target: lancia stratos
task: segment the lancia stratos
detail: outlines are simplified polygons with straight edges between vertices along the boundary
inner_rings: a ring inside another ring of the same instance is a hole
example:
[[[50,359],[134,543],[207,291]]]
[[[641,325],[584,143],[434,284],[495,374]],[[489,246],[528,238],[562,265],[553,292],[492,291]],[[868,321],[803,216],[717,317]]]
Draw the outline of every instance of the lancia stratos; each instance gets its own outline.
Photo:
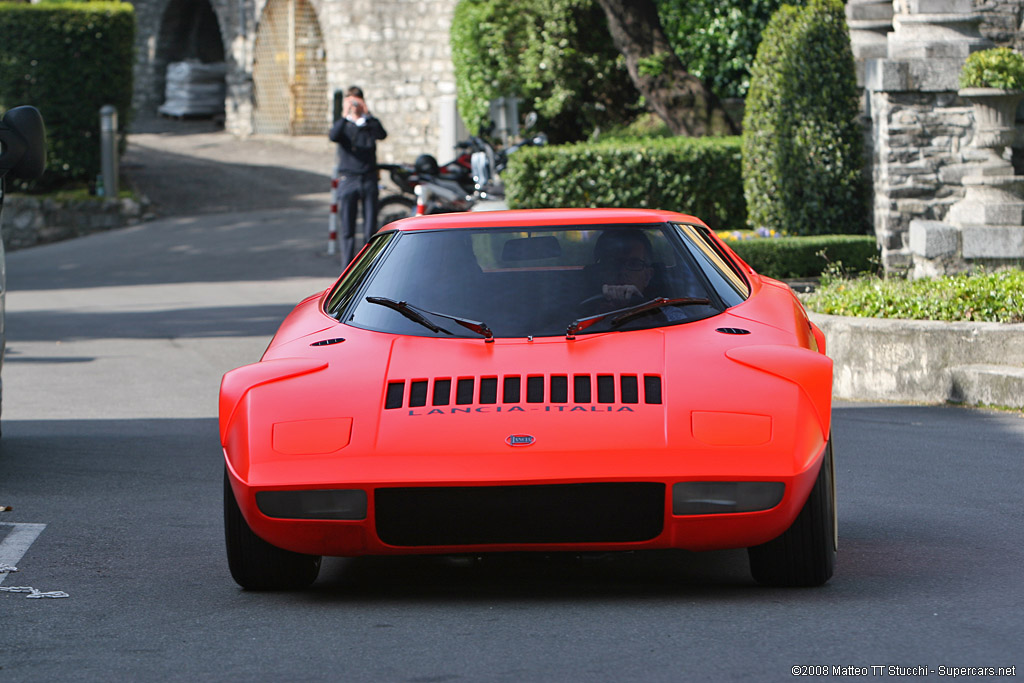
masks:
[[[563,209],[432,215],[402,219],[377,232],[331,287],[301,302],[284,320],[259,362],[227,372],[220,389],[219,426],[225,460],[224,511],[228,563],[234,580],[247,590],[290,589],[313,583],[323,556],[430,554],[449,555],[514,552],[575,553],[677,549],[692,551],[746,548],[753,580],[769,586],[823,585],[833,573],[837,541],[831,419],[832,362],[825,354],[825,339],[788,285],[755,273],[698,217],[655,210]]]

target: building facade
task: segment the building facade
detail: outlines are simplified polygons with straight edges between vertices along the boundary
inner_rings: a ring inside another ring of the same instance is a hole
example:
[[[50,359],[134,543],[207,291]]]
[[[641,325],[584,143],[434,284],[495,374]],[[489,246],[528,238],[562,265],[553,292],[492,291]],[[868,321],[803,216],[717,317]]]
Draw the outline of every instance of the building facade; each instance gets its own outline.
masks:
[[[168,63],[186,60],[226,63],[224,125],[233,134],[325,135],[334,116],[334,94],[354,83],[363,87],[372,111],[382,119],[390,135],[378,150],[383,161],[409,161],[425,151],[446,162],[465,133],[458,120],[449,31],[457,0],[134,0],[139,28],[134,107],[141,113],[154,113],[163,100]],[[999,223],[996,231],[969,224],[945,226],[951,207],[964,203],[979,161],[991,153],[977,150],[975,114],[971,104],[958,94],[957,75],[965,57],[973,51],[996,45],[1024,49],[1024,0],[847,0],[847,16],[865,102],[866,135],[873,192],[872,219],[887,270],[932,274],[970,267],[970,253],[994,263],[1024,260],[1024,229]],[[1008,198],[1007,214],[1019,211]]]
[[[164,99],[168,64],[181,61],[222,62],[226,63],[225,129],[235,134],[326,135],[334,115],[334,93],[354,84],[363,88],[372,111],[384,122],[390,137],[379,148],[382,161],[409,160],[426,151],[447,161],[460,134],[456,109],[454,72],[448,35],[456,0],[133,0],[138,22],[134,107],[140,114],[154,114]]]

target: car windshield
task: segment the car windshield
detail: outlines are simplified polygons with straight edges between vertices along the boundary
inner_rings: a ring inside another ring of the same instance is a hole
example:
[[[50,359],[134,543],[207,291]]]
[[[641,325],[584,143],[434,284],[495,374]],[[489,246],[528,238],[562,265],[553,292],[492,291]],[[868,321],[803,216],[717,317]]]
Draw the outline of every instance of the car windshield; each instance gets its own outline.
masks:
[[[670,326],[707,318],[743,301],[748,294],[747,283],[724,256],[703,227],[680,224],[612,225],[522,228],[468,228],[380,233],[329,295],[325,310],[346,324],[377,331],[416,336],[484,338],[566,336]]]

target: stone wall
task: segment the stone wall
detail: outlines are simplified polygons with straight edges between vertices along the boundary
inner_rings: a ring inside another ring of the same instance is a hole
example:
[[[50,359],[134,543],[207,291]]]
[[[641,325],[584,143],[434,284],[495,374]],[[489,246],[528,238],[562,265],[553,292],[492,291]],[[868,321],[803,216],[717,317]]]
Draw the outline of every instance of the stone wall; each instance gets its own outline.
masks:
[[[227,0],[128,0],[134,6],[137,26],[134,78],[133,107],[142,115],[153,115],[164,99],[165,72],[168,63],[192,58],[210,61],[225,60],[232,70],[237,71],[236,37],[246,30],[240,28],[243,17],[252,16],[249,0],[242,0],[241,4]]]
[[[864,318],[811,314],[812,321],[821,328],[827,338],[827,353],[834,363],[833,395],[843,399],[941,403],[949,401],[974,405],[984,404],[1024,409],[1024,345],[1020,344],[1024,324],[957,322]]]
[[[992,221],[964,213],[981,164],[992,164],[992,151],[980,148],[975,106],[960,96],[959,74],[969,54],[999,44],[1018,45],[1024,0],[895,0],[892,30],[886,34],[886,57],[864,61],[866,115],[870,122],[871,175],[873,182],[873,219],[886,271],[925,276],[964,270],[974,265],[1002,265],[1020,257],[1019,250],[1003,253],[996,242],[1003,238],[1007,226],[996,226],[1000,230],[980,229]],[[992,242],[980,250],[963,248],[970,232],[970,239]],[[946,218],[955,219],[955,225],[944,226]],[[1012,155],[1007,147],[1006,160]]]
[[[358,84],[362,87],[372,111],[385,125],[390,137],[378,146],[381,161],[410,161],[424,152],[437,155],[442,163],[453,157],[454,135],[447,144],[442,143],[442,116],[453,117],[456,89],[448,37],[456,0],[351,0],[344,2],[321,0],[319,12],[327,50],[328,84],[332,91]]]
[[[9,251],[62,240],[135,224],[147,217],[148,205],[129,199],[122,199],[118,201],[98,199],[66,200],[7,194],[4,199],[1,231],[4,247]]]
[[[450,159],[455,141],[465,134],[459,129],[455,105],[455,81],[449,42],[449,29],[457,0],[308,0],[316,13],[327,69],[327,90],[323,97],[331,99],[333,92],[357,83],[363,88],[372,111],[382,120],[390,136],[378,147],[381,161],[406,161],[426,152]],[[181,43],[198,30],[180,19],[184,12],[206,17],[212,8],[228,70],[225,127],[241,137],[253,133],[254,100],[253,89],[254,49],[262,15],[270,3],[285,3],[289,0],[245,0],[133,0],[139,24],[134,106],[142,116],[152,115],[163,100],[164,73],[168,62],[195,56],[200,50],[215,51],[219,45],[202,44],[182,47]],[[325,136],[330,124],[330,116],[322,122]]]
[[[980,29],[983,35],[997,45],[1006,46],[1019,50],[1024,49],[1024,37],[1021,32],[1022,24],[1024,20],[1024,0],[974,0],[974,9],[984,16]]]
[[[870,96],[873,155],[874,222],[876,235],[882,248],[886,269],[896,271],[907,270],[913,266],[909,240],[910,222],[916,219],[942,221],[950,205],[965,195],[961,180],[978,154],[970,145],[973,134],[973,118],[971,106],[952,92],[872,92]]]

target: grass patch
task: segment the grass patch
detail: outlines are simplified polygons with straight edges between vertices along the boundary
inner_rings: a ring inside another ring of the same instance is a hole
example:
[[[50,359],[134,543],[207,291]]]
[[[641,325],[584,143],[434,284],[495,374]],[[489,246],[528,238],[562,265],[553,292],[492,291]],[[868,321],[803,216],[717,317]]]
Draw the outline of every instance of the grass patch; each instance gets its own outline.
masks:
[[[6,195],[11,196],[18,195],[34,199],[46,199],[58,202],[83,202],[88,201],[101,202],[111,198],[95,195],[92,189],[83,183],[73,183],[53,191],[42,193],[33,192],[29,193],[19,193],[8,191]],[[118,198],[138,200],[138,196],[131,188],[119,187]]]
[[[804,298],[805,304],[810,311],[832,315],[923,320],[1016,323],[1024,322],[1024,269],[1006,269],[994,271],[982,271],[932,279],[910,280],[869,276],[851,279],[838,276],[834,271],[826,273],[818,289]]]

